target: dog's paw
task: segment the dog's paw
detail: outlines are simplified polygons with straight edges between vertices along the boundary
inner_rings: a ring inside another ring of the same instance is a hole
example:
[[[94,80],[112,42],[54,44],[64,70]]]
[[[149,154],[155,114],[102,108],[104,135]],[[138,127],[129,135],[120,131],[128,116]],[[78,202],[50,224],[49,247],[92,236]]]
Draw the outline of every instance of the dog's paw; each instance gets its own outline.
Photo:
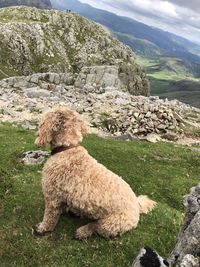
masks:
[[[32,235],[39,237],[40,237],[44,236],[47,232],[43,229],[41,228],[41,224],[36,224],[38,225],[32,226]]]
[[[78,229],[75,234],[75,239],[78,240],[83,240],[87,238],[87,235],[82,231],[80,230],[82,229]]]
[[[83,226],[77,229],[75,235],[75,239],[79,240],[83,240],[89,238],[87,237],[92,237],[90,236],[94,233],[93,232],[88,226],[88,225],[84,226]]]

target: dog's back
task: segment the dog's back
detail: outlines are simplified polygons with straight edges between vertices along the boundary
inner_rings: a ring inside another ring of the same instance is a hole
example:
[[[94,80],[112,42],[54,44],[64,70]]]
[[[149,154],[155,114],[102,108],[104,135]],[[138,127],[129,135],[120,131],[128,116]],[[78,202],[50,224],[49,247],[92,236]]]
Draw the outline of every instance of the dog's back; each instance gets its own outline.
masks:
[[[62,152],[50,157],[44,167],[43,174],[43,187],[44,193],[48,191],[48,195],[61,195],[62,201],[67,203],[67,205],[71,207],[71,210],[76,210],[76,213],[85,214],[85,215],[96,219],[100,218],[113,210],[126,209],[130,206],[132,210],[135,202],[138,208],[137,198],[127,183],[120,177],[115,174],[91,157],[83,147],[80,146],[75,148]]]

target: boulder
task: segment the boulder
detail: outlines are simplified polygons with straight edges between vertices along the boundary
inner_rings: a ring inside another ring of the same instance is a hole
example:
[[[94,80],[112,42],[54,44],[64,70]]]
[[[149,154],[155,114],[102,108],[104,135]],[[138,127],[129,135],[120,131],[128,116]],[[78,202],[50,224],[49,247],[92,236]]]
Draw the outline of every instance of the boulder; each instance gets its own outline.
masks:
[[[40,87],[32,87],[34,88],[29,88],[24,90],[25,94],[30,98],[38,98],[45,97],[49,97],[51,93],[50,92],[50,91],[43,89],[38,88]]]
[[[173,250],[169,259],[171,263],[172,264],[176,264],[177,267],[181,267],[182,262],[185,261],[185,256],[189,254],[195,256],[193,257],[197,259],[195,261],[199,260],[200,250],[200,184],[195,187],[191,188],[189,195],[186,196],[185,199],[184,203],[186,207],[185,217],[184,220],[183,225],[180,231],[175,248]]]

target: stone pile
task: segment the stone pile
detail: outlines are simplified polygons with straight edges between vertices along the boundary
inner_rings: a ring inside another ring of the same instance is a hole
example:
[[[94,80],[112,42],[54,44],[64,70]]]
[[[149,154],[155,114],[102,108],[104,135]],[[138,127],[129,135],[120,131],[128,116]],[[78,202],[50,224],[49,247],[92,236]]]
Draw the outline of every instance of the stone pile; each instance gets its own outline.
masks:
[[[108,115],[108,118],[104,120],[103,124],[109,132],[115,135],[125,134],[134,135],[146,135],[153,132],[158,133],[162,133],[168,130],[174,130],[178,123],[173,112],[172,108],[168,107],[168,106],[164,101],[152,98],[133,97],[131,102],[129,102],[127,106],[122,106],[120,112],[115,114]]]
[[[64,74],[50,73],[44,73],[42,74],[34,74],[29,76],[15,77],[5,79],[0,81],[0,121],[20,122],[27,128],[34,129],[31,125],[38,122],[42,113],[53,106],[60,105],[66,106],[75,110],[82,114],[88,121],[91,127],[99,129],[106,133],[117,137],[127,135],[131,138],[135,136],[146,136],[152,133],[161,134],[165,134],[169,131],[174,131],[179,124],[184,123],[183,114],[200,111],[176,100],[171,101],[159,99],[159,97],[154,97],[134,96],[127,92],[120,91],[114,87],[99,87],[104,90],[88,92],[84,86],[78,88],[73,85],[77,80],[77,86],[80,81],[80,76],[75,77],[69,73]],[[92,88],[96,88],[93,82]],[[113,70],[112,67],[106,70]],[[114,75],[111,71],[110,76]],[[27,127],[30,123],[30,127]]]

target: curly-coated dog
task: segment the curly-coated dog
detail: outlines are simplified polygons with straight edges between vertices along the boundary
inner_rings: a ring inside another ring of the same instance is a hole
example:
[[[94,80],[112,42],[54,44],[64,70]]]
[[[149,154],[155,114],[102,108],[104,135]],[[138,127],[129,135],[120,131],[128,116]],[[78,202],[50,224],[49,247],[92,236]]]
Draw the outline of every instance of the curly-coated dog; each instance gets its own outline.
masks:
[[[43,235],[46,232],[53,231],[57,223],[62,212],[63,204],[67,211],[71,211],[77,215],[91,218],[92,222],[77,229],[75,237],[78,239],[83,239],[89,237],[95,233],[107,238],[113,237],[120,235],[137,226],[139,219],[140,213],[149,213],[156,203],[145,196],[136,196],[128,184],[120,177],[109,170],[90,156],[85,148],[80,145],[80,143],[87,132],[87,128],[85,123],[79,114],[65,107],[56,107],[44,114],[39,127],[38,135],[35,142],[39,146],[45,146],[50,144],[52,152],[43,169],[42,187],[45,200],[45,211],[43,221],[33,228],[33,234]]]

